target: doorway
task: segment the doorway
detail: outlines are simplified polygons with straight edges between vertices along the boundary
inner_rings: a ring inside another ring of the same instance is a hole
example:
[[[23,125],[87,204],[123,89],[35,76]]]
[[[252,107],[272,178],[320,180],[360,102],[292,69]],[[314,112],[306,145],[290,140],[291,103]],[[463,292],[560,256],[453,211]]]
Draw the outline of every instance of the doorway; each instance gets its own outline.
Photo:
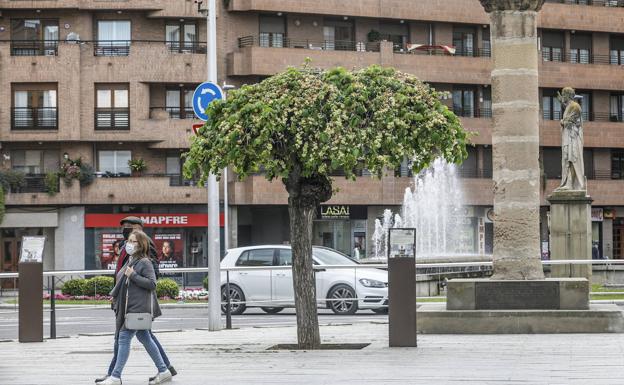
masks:
[[[0,250],[0,258],[2,262],[2,272],[18,272],[19,251],[21,247],[21,239],[17,238],[2,238],[2,247]],[[17,279],[2,279],[1,286],[4,289],[15,289],[18,287],[17,283]]]
[[[624,224],[620,222],[621,223],[614,224],[613,229],[613,259],[624,259]]]

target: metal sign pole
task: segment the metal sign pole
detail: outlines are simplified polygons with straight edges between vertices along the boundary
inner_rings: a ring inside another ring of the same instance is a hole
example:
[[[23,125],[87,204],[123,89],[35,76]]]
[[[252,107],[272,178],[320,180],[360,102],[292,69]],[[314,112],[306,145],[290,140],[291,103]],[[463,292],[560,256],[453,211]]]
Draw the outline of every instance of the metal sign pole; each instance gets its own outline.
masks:
[[[417,347],[416,307],[416,271],[415,266],[416,244],[416,228],[395,228],[388,231],[388,276],[389,338],[389,347]]]

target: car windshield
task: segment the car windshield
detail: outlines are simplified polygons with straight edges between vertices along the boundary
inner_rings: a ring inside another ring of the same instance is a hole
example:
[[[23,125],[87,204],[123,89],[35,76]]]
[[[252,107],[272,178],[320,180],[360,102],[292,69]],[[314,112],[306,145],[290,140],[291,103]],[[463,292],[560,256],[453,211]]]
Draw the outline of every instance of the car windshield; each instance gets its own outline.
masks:
[[[347,256],[334,250],[327,249],[323,248],[313,248],[313,255],[321,264],[326,265],[354,265],[359,264]]]

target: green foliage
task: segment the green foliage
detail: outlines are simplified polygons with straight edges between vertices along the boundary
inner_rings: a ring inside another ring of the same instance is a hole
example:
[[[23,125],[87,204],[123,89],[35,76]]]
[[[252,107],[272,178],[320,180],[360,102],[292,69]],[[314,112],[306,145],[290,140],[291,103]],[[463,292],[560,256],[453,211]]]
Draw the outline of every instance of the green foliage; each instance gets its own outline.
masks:
[[[4,188],[0,185],[0,225],[2,222],[4,217],[5,211],[5,206],[4,202],[5,202],[4,192]]]
[[[220,175],[222,169],[228,165],[242,179],[263,169],[267,179],[288,178],[295,169],[302,178],[329,178],[333,170],[344,170],[346,178],[355,179],[355,170],[365,166],[373,175],[380,176],[387,168],[396,169],[405,158],[412,160],[412,168],[415,173],[426,167],[438,156],[459,164],[467,155],[468,133],[461,127],[459,119],[441,103],[437,92],[411,75],[377,65],[353,72],[340,68],[324,71],[301,68],[290,68],[257,84],[248,85],[229,93],[227,102],[217,101],[208,106],[209,120],[193,139],[190,151],[185,156],[184,173],[188,179],[200,171],[202,184],[210,172]]]
[[[64,295],[75,296],[79,296],[84,295],[87,284],[87,280],[81,278],[79,279],[72,279],[65,282],[62,288],[62,292]]]
[[[59,174],[56,172],[48,172],[45,177],[44,183],[44,187],[47,194],[51,196],[53,196],[59,192]]]
[[[144,171],[147,167],[147,166],[143,158],[136,158],[138,159],[130,160],[129,159],[128,164],[131,170],[132,171],[136,172],[140,172]]]
[[[164,296],[174,299],[178,297],[179,293],[179,289],[178,285],[174,280],[167,278],[161,279],[157,281],[156,289],[156,293],[159,298],[166,297]]]
[[[109,295],[114,286],[114,278],[107,276],[96,276],[85,281],[84,289],[83,295],[92,296],[98,295],[105,296]]]
[[[209,290],[209,279],[207,275],[203,280],[202,283],[205,290]]]
[[[369,31],[367,35],[368,42],[377,42],[381,40],[381,35],[379,31],[373,29]]]
[[[3,187],[4,191],[9,192],[13,191],[18,192],[22,188],[26,186],[25,174],[23,172],[14,170],[4,170],[0,172],[0,186]]]

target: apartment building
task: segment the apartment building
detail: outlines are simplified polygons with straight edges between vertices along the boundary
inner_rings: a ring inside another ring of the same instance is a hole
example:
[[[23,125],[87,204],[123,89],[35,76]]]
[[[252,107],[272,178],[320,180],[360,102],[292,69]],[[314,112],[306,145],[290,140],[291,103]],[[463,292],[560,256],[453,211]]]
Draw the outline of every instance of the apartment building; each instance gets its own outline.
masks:
[[[172,260],[179,266],[206,266],[206,191],[181,176],[181,153],[188,148],[194,120],[191,105],[192,90],[206,78],[206,23],[193,0],[165,0],[91,1],[79,0],[0,0],[0,170],[13,182],[5,196],[7,213],[0,227],[2,272],[16,270],[21,235],[46,235],[44,269],[106,268],[111,262],[120,218],[131,214],[142,216],[157,243],[174,249]],[[359,68],[377,63],[411,73],[450,95],[443,101],[461,117],[464,127],[478,133],[465,163],[459,169],[465,204],[466,252],[485,253],[492,250],[491,72],[489,18],[477,0],[352,0],[346,1],[218,0],[218,68],[220,81],[236,86],[257,81],[310,58],[313,66]],[[545,185],[544,198],[557,186],[561,171],[559,121],[562,112],[555,91],[570,84],[583,96],[586,171],[593,203],[594,239],[605,257],[623,258],[624,243],[624,102],[624,2],[613,0],[548,1],[539,17],[541,58],[539,83],[543,117],[540,128]],[[354,183],[336,176],[335,185],[340,191],[319,208],[314,227],[314,242],[350,253],[356,245],[370,254],[374,222],[387,207],[398,211],[405,189],[414,181],[406,166],[378,181],[363,173]],[[269,183],[260,174],[239,182],[231,175],[228,184],[229,241],[231,246],[288,242],[287,196],[281,183]],[[548,203],[543,199],[542,232],[544,257],[548,254]],[[147,168],[139,172],[130,170],[129,162],[143,160]],[[55,181],[53,173],[66,172]],[[191,276],[186,284],[198,284]]]

